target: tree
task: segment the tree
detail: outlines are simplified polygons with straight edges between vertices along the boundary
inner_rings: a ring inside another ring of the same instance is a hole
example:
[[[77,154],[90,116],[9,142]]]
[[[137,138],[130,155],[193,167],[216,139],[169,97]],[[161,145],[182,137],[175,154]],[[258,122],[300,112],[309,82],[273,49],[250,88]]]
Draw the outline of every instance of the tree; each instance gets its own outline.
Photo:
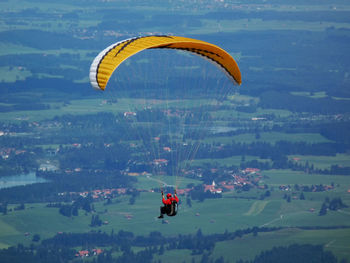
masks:
[[[129,200],[129,204],[132,205],[136,204],[135,203],[135,199],[136,200],[134,196],[131,196]]]
[[[165,254],[164,253],[164,245],[162,244],[159,249],[159,250],[158,254],[161,255]]]
[[[341,198],[336,198],[332,199],[329,203],[329,204],[328,208],[333,211],[335,211],[339,209],[347,207],[342,201]]]
[[[188,195],[186,199],[186,203],[189,207],[193,207],[192,206],[191,200]]]
[[[328,210],[327,206],[328,207],[326,203],[324,202],[322,205],[322,206],[319,212],[319,216],[323,216],[327,214],[327,208]]]
[[[225,262],[223,256],[219,257],[218,259],[216,259],[214,263],[224,263]]]
[[[7,215],[8,210],[7,205],[7,203],[3,204],[0,204],[0,212],[4,213],[3,214],[3,215]]]
[[[99,217],[99,215],[92,215],[91,221],[90,225],[91,227],[100,226],[102,225],[102,221]]]
[[[73,206],[72,211],[72,215],[74,216],[78,216],[78,207],[77,206]]]
[[[35,242],[39,242],[40,240],[40,235],[38,234],[34,234],[36,235],[33,235],[32,241]]]
[[[261,137],[260,133],[258,132],[256,132],[255,137],[255,139],[259,140]]]
[[[289,204],[291,201],[291,197],[292,196],[288,195],[286,200]]]
[[[201,239],[203,238],[203,235],[200,227],[197,231],[196,236],[196,238]]]

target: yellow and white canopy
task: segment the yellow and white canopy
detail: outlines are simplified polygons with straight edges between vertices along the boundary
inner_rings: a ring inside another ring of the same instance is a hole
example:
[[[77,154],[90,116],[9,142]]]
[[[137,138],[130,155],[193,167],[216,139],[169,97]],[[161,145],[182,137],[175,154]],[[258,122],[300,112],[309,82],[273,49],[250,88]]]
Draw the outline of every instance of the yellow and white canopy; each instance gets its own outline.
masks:
[[[231,78],[234,83],[241,84],[241,74],[238,66],[236,62],[228,52],[213,44],[199,40],[189,38],[174,36],[146,36],[127,39],[111,45],[99,53],[92,63],[90,69],[90,82],[95,89],[104,90],[110,77],[116,68],[125,60],[139,52],[147,49],[160,48],[177,49],[187,51],[202,56],[207,59],[208,59],[221,69]]]

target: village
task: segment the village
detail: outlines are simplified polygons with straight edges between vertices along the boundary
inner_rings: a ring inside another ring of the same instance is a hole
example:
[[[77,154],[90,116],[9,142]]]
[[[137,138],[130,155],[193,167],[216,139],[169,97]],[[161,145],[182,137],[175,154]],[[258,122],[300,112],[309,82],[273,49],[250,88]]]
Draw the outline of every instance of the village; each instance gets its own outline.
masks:
[[[238,173],[233,173],[231,170],[231,179],[227,180],[221,180],[216,183],[214,179],[211,184],[202,184],[203,192],[208,192],[212,194],[220,194],[224,192],[233,191],[235,190],[249,187],[249,189],[254,187],[263,189],[267,186],[259,185],[259,181],[260,181],[262,177],[259,169],[255,168],[247,168]],[[91,191],[75,192],[62,192],[57,194],[60,196],[71,195],[84,197],[85,198],[90,196],[93,200],[104,200],[114,198],[120,195],[125,195],[130,193],[134,191],[141,192],[153,192],[160,191],[156,188],[148,189],[149,190],[142,189],[120,188],[113,188],[109,189],[96,189]],[[134,177],[144,176],[152,180],[153,178],[151,174],[144,172],[142,173],[130,172],[126,174]],[[193,185],[191,188],[180,188],[176,190],[179,195],[185,195],[190,193],[194,189]],[[217,172],[216,168],[211,170],[213,173]],[[197,177],[202,177],[201,173]],[[195,171],[191,171],[192,173]]]

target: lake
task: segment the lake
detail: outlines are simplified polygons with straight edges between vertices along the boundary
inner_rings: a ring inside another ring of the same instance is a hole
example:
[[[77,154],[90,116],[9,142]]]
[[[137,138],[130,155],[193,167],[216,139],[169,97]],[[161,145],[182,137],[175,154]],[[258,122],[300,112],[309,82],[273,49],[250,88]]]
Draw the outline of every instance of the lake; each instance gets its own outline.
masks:
[[[0,177],[0,189],[12,187],[17,186],[21,186],[30,184],[46,182],[47,180],[43,178],[37,177],[35,173],[33,172],[31,173],[19,175],[9,176]]]

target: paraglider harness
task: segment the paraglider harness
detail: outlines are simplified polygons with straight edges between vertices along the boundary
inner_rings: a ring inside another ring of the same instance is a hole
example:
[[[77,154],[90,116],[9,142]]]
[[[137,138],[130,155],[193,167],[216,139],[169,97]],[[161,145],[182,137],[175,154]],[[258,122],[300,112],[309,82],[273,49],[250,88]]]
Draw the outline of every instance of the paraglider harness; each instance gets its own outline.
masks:
[[[175,216],[177,214],[178,206],[177,202],[175,201],[171,201],[173,202],[169,205],[167,205],[165,206],[166,212],[166,214],[169,216]]]
[[[175,216],[177,214],[178,210],[178,204],[174,199],[171,204],[165,205],[162,207],[161,208],[161,214],[160,218],[164,217],[161,215],[166,214],[168,216]],[[163,196],[163,192],[162,190],[162,194]]]

